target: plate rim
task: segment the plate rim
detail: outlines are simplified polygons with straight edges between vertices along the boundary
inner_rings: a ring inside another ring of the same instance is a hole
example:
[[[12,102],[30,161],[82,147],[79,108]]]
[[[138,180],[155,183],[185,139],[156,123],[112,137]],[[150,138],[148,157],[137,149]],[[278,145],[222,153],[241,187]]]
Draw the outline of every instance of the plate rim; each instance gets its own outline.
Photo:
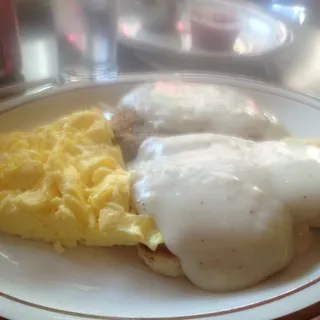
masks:
[[[0,116],[4,113],[11,111],[33,101],[41,100],[56,95],[62,94],[79,90],[83,90],[111,85],[132,84],[136,84],[155,81],[184,81],[236,86],[237,87],[251,89],[294,101],[298,102],[317,110],[320,111],[320,99],[312,95],[295,91],[285,88],[246,77],[235,76],[213,73],[161,72],[163,73],[145,73],[122,75],[117,78],[97,83],[87,82],[83,82],[61,86],[53,85],[49,85],[45,88],[37,89],[31,91],[24,95],[10,99],[0,103]],[[255,303],[230,309],[208,313],[195,315],[160,318],[141,318],[146,320],[163,319],[177,320],[180,319],[208,319],[230,314],[235,315],[277,302],[311,288],[320,288],[320,276],[306,284],[274,297]],[[0,292],[0,297],[15,303],[47,312],[75,317],[76,320],[84,317],[88,319],[118,319],[127,319],[122,317],[113,317],[73,312],[59,309],[52,308],[36,304],[10,296],[4,293]],[[311,307],[315,302],[313,301],[305,304],[299,309]],[[298,312],[293,306],[290,312]],[[142,319],[133,317],[132,319]],[[279,315],[283,316],[289,313]]]
[[[0,101],[0,115],[18,107],[23,104],[36,100],[40,100],[54,95],[61,94],[73,91],[82,90],[109,85],[142,83],[160,81],[181,81],[207,83],[215,83],[215,81],[232,82],[231,86],[237,86],[256,90],[274,95],[308,105],[315,109],[320,111],[320,97],[310,93],[297,91],[283,86],[270,83],[246,76],[215,72],[198,72],[183,70],[175,72],[169,71],[131,73],[121,74],[116,77],[96,82],[88,81],[76,81],[68,84],[50,83],[44,86],[38,87],[27,91],[23,94],[12,97],[4,101]]]

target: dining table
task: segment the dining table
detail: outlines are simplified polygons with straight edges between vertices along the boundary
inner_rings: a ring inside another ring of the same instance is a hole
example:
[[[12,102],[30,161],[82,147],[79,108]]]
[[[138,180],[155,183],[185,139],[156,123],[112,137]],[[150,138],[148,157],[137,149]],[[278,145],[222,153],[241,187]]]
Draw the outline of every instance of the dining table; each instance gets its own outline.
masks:
[[[281,55],[276,61],[270,62],[261,68],[246,66],[237,70],[228,69],[227,65],[217,71],[213,68],[205,72],[215,72],[231,74],[235,73],[239,76],[246,77],[253,77],[266,82],[305,94],[320,98],[320,0],[252,0],[257,5],[270,14],[284,21],[293,31],[294,36],[293,44],[287,52]],[[59,67],[55,45],[56,37],[50,0],[15,0],[15,4],[17,13],[22,64],[21,72],[0,81],[0,101],[5,100],[13,96],[22,94],[37,87],[54,84],[58,84]],[[157,72],[162,66],[154,67],[139,56],[139,52],[119,43],[117,50],[117,68],[119,74],[150,72]],[[319,294],[319,303],[282,318],[290,320],[299,319],[309,319],[320,320],[320,292]],[[170,71],[170,67],[166,67],[165,71]],[[299,15],[295,14],[300,11]]]

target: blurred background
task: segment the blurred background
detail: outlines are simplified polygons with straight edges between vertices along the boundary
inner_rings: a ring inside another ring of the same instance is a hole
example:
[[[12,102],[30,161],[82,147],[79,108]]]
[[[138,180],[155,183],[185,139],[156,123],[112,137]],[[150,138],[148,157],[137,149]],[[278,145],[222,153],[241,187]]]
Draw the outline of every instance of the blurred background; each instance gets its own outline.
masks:
[[[44,85],[51,82],[66,82],[87,79],[98,81],[111,79],[122,73],[153,71],[157,70],[174,71],[180,70],[209,72],[230,73],[254,78],[315,95],[320,95],[320,0],[227,0],[222,10],[220,0],[200,1],[203,11],[199,10],[199,4],[190,7],[190,2],[179,0],[113,0],[92,0],[88,9],[81,0],[0,0],[0,68],[4,69],[0,75],[0,96],[4,97],[39,84]],[[100,2],[108,2],[108,7],[102,7]],[[209,9],[211,16],[203,16]],[[4,68],[8,63],[13,66]]]

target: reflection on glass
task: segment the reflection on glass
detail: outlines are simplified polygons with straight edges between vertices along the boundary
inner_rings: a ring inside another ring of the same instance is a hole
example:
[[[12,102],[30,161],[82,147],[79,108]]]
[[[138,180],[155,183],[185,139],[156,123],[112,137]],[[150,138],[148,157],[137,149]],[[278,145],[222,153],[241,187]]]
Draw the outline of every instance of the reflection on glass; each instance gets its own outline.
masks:
[[[132,21],[128,20],[125,22],[119,21],[119,31],[124,35],[128,37],[135,37],[141,29],[141,22],[137,19],[132,19]]]
[[[246,2],[238,2],[237,6],[227,1],[196,0],[185,2],[185,6],[181,5],[183,1],[177,2],[180,4],[177,17],[173,29],[151,28],[149,24],[151,19],[148,14],[154,13],[159,2],[155,2],[148,8],[133,6],[138,2],[130,1],[120,12],[119,31],[120,39],[124,44],[153,47],[155,49],[206,56],[214,54],[249,55],[255,55],[275,49],[283,45],[286,41],[290,41],[289,33],[285,25],[261,11],[255,6],[251,6]],[[160,11],[165,12],[164,8],[167,2],[161,2]]]
[[[27,74],[30,81],[34,81],[51,78],[56,74],[56,67],[55,63],[56,59],[56,46],[55,42],[53,38],[44,37],[40,38],[22,39],[21,44],[21,51],[24,58],[24,63],[22,69],[22,74]],[[38,60],[35,63],[34,57]]]
[[[306,18],[306,8],[302,6],[296,5],[285,5],[278,3],[273,3],[271,6],[271,11],[279,14],[291,20],[300,23],[298,24],[303,24]]]
[[[64,81],[76,81],[85,79],[92,80],[106,80],[115,76],[117,72],[116,55],[117,13],[117,0],[52,0],[51,2],[55,25],[58,47],[58,55],[60,75],[60,79]]]
[[[311,92],[309,93],[319,92],[320,72],[320,65],[319,61],[320,51],[320,34],[316,29],[314,32],[310,32],[308,35],[309,38],[305,50],[299,52],[300,56],[299,60],[295,64],[291,66],[284,80],[286,86],[293,88],[302,92]]]

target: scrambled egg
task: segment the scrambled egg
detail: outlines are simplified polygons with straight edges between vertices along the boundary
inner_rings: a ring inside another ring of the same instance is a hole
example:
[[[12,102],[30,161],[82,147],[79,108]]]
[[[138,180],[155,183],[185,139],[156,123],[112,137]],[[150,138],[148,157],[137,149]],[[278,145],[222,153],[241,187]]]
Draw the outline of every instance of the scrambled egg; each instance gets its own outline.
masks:
[[[110,124],[99,111],[90,110],[76,113],[50,124],[25,133],[21,132],[4,134],[0,135],[0,230],[6,233],[54,243],[57,250],[62,250],[64,246],[71,247],[81,244],[92,246],[132,245],[142,243],[154,250],[162,240],[153,219],[148,216],[140,216],[131,211],[130,205],[131,189],[131,173],[125,170],[121,150],[112,144],[113,133]]]

